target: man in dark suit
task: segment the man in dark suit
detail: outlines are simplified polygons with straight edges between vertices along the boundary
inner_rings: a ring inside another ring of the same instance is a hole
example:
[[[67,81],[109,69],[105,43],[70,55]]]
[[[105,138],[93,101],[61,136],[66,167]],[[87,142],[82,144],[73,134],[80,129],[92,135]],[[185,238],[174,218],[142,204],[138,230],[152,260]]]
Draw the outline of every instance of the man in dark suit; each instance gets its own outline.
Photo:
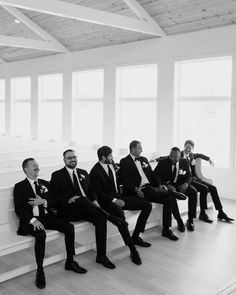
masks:
[[[77,273],[85,273],[88,271],[79,266],[77,262],[73,260],[74,250],[74,226],[68,222],[61,219],[56,216],[51,209],[55,205],[49,194],[49,184],[46,180],[38,179],[39,168],[37,163],[32,157],[24,160],[22,165],[24,173],[27,175],[26,179],[16,184],[14,188],[14,197],[15,211],[21,221],[17,232],[20,235],[27,235],[29,234],[35,237],[35,254],[37,266],[36,279],[35,283],[38,288],[43,288],[46,286],[46,282],[43,267],[43,263],[45,251],[45,242],[46,236],[45,229],[57,230],[65,234],[65,242],[67,255],[67,259],[65,265],[65,270],[71,270]]]
[[[171,223],[171,218],[173,207],[176,207],[176,200],[172,199],[169,193],[162,188],[159,180],[152,170],[147,158],[140,156],[142,152],[142,147],[139,141],[134,140],[130,144],[130,154],[124,158],[120,160],[120,165],[119,174],[121,182],[124,187],[124,195],[130,195],[144,199],[150,202],[158,203],[163,204],[163,225],[162,236],[169,238],[170,240],[177,241],[178,237],[174,235],[170,229]],[[179,217],[176,216],[179,221],[179,226],[183,228],[184,226],[180,214]],[[177,215],[178,208],[174,211]]]
[[[57,202],[58,215],[63,218],[69,221],[76,221],[85,220],[94,223],[95,229],[97,252],[96,262],[102,264],[105,268],[114,269],[115,265],[110,261],[106,255],[107,224],[106,226],[107,219],[100,209],[87,172],[82,169],[76,168],[77,164],[77,156],[75,150],[66,150],[63,155],[65,167],[60,170],[54,172],[51,177],[50,188],[53,197]]]
[[[208,183],[201,179],[197,177],[195,166],[195,161],[198,157],[206,161],[208,161],[211,166],[215,166],[212,160],[208,156],[198,153],[193,153],[194,145],[195,145],[193,141],[191,140],[186,140],[184,145],[184,149],[181,153],[181,157],[187,159],[190,168],[192,173],[192,186],[196,188],[196,190],[200,192],[200,212],[199,219],[203,221],[208,223],[212,223],[213,221],[209,219],[209,218],[205,211],[207,208],[207,196],[208,192],[210,192],[215,208],[218,212],[218,214],[217,218],[221,220],[224,220],[228,222],[234,221],[234,219],[230,218],[223,210],[223,209],[217,189],[214,185]]]
[[[154,171],[155,174],[160,178],[161,184],[165,186],[169,191],[179,191],[184,194],[188,196],[188,219],[186,225],[188,230],[194,231],[194,225],[193,220],[196,216],[197,196],[197,192],[195,188],[191,186],[192,177],[187,160],[180,158],[181,153],[179,148],[173,147],[170,152],[169,156],[159,161]]]
[[[138,218],[136,226],[131,239],[127,225],[118,227],[121,234],[126,245],[128,245],[131,251],[131,259],[137,262],[141,262],[141,261],[134,246],[135,243],[140,246],[147,247],[152,245],[143,241],[140,236],[139,236],[141,232],[144,232],[146,223],[152,209],[151,203],[143,199],[137,197],[131,196],[122,196],[120,189],[120,185],[117,171],[117,167],[113,161],[112,150],[109,146],[104,146],[98,149],[97,153],[99,161],[95,164],[90,173],[91,181],[97,195],[100,206],[113,215],[125,220],[125,216],[123,210],[142,210]]]

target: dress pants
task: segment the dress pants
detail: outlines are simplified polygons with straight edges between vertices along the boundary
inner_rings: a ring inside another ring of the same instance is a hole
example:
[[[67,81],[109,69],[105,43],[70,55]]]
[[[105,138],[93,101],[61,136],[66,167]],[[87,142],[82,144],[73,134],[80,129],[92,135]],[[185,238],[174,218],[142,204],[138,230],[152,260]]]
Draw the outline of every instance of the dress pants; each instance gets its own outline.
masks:
[[[101,203],[101,207],[103,208],[112,215],[116,216],[121,219],[125,220],[125,216],[123,210],[141,210],[140,214],[139,214],[133,234],[133,238],[137,238],[141,232],[144,232],[145,230],[146,223],[152,209],[152,207],[151,203],[145,200],[138,197],[132,196],[122,196],[121,199],[125,202],[125,206],[121,208],[119,206],[112,202],[106,203],[107,202]],[[122,226],[118,227],[118,231],[119,230],[126,245],[130,246],[130,235],[127,226]]]
[[[95,227],[96,244],[97,250],[97,255],[106,255],[106,247],[107,231],[106,218],[96,205],[95,205],[86,197],[81,197],[72,203],[67,205],[63,208],[63,212],[62,213],[60,209],[61,215],[61,217],[69,221],[76,221],[85,220],[91,222]]]
[[[197,199],[197,190],[191,185],[190,184],[184,193],[188,198],[188,217],[190,220],[194,218],[196,218]],[[172,184],[177,190],[177,187],[180,185]]]
[[[168,191],[159,188],[155,188],[150,185],[148,185],[141,189],[144,194],[144,198],[150,202],[157,203],[159,203],[163,205],[163,228],[166,229],[170,227],[171,227],[171,219],[173,208],[173,202],[174,198],[172,198]],[[176,205],[175,208],[176,210]]]
[[[207,209],[207,196],[208,192],[210,192],[212,199],[213,202],[216,210],[221,210],[222,208],[222,206],[219,195],[218,194],[217,188],[213,185],[206,182],[198,178],[192,181],[192,186],[196,188],[196,190],[200,192],[200,208],[203,210]]]
[[[37,218],[43,225],[45,229],[56,230],[65,234],[65,243],[66,247],[67,259],[70,262],[74,261],[73,260],[73,255],[75,254],[74,243],[75,236],[73,224],[70,223],[54,215],[50,215],[48,214],[41,216],[37,217]],[[30,225],[29,231],[29,235],[30,234],[35,237],[35,245],[34,247],[37,266],[38,268],[42,268],[43,266],[43,262],[45,254],[45,245],[46,235],[45,231],[41,229],[36,229],[34,232],[33,225]]]

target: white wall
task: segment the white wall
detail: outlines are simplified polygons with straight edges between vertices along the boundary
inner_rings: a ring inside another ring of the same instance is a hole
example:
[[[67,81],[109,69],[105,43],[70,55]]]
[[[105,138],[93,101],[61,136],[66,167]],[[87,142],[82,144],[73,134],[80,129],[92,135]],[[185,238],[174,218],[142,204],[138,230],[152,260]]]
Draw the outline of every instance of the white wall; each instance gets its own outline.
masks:
[[[65,54],[0,65],[0,77],[7,77],[8,80],[11,76],[26,75],[32,75],[34,78],[38,74],[61,71],[65,73],[64,82],[64,105],[67,111],[64,116],[64,131],[65,139],[69,140],[70,128],[71,81],[71,72],[76,69],[83,68],[104,67],[105,71],[104,112],[104,143],[109,145],[114,146],[115,111],[115,67],[118,65],[151,62],[158,62],[159,68],[159,87],[157,128],[158,132],[157,141],[157,149],[162,154],[167,154],[173,142],[173,115],[174,105],[173,101],[174,81],[174,61],[184,59],[225,55],[231,55],[233,56],[232,111],[231,146],[232,164],[229,170],[204,168],[204,172],[207,176],[212,177],[217,184],[224,197],[236,199],[236,155],[235,151],[236,143],[236,118],[236,92],[235,88],[236,52],[236,25],[220,28],[149,40],[132,43]],[[7,81],[7,96],[8,94],[9,81]],[[32,136],[36,134],[35,127],[33,132]],[[36,95],[36,91],[32,89],[33,94]],[[8,96],[8,110],[10,101]],[[36,122],[32,122],[33,126]]]

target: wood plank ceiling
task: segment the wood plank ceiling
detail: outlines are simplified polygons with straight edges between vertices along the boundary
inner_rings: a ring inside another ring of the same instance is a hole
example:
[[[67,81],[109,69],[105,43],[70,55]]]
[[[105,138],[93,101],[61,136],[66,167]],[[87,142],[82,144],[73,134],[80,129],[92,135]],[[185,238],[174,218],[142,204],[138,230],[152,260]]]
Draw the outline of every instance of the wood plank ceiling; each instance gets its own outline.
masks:
[[[138,0],[137,2],[145,9],[160,26],[164,31],[168,35],[178,34],[229,25],[236,24],[236,0],[231,0]],[[148,39],[157,37],[150,35],[89,23],[22,9],[18,9],[57,40],[71,52],[81,50]],[[14,22],[15,17],[0,6],[0,35],[12,36],[40,40],[42,39],[22,23],[18,24]],[[85,6],[130,17],[138,18],[125,3],[121,0],[60,0],[62,1]],[[10,62],[50,55],[57,54],[57,52],[18,48],[14,47],[0,46],[0,58],[7,62]]]

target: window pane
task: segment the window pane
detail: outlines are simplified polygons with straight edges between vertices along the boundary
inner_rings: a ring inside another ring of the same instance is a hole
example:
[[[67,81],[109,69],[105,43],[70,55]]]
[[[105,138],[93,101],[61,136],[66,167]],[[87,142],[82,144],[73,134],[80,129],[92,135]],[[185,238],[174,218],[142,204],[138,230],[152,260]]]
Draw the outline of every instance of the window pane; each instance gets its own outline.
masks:
[[[221,167],[228,167],[229,165],[230,129],[230,102],[195,102],[181,103],[179,115],[180,116],[179,129],[183,131],[179,135],[178,142],[180,147],[182,147],[185,140],[188,139],[193,139],[196,144],[196,151],[203,153],[209,156],[213,159],[216,166]]]
[[[44,102],[40,104],[40,108],[39,129],[39,137],[40,139],[51,140],[56,140],[60,141],[62,138],[62,103],[60,102]]]
[[[186,139],[194,139],[196,146],[196,152],[200,152],[212,157],[217,167],[229,168],[230,139],[231,109],[231,90],[232,68],[232,57],[221,57],[219,58],[198,60],[187,62],[176,62],[175,96],[176,100],[175,117],[175,128],[174,135],[176,144],[182,147]],[[185,95],[188,95],[187,99]]]
[[[16,78],[12,78],[11,81],[11,98],[13,101],[26,100],[30,100],[31,98],[31,78],[29,77],[18,77]]]
[[[73,121],[72,136],[73,140],[77,142],[81,146],[86,146],[101,145],[103,141],[103,101],[91,102],[87,101],[80,102],[76,101],[73,105]]]
[[[147,65],[140,65],[136,66],[124,67],[117,68],[117,98],[132,98],[136,97],[136,98],[140,97],[145,98],[156,98],[157,94],[157,64],[151,64]]]
[[[16,102],[12,104],[11,121],[12,131],[12,135],[26,137],[30,138],[30,128],[31,124],[30,119],[31,121],[30,114],[30,103],[28,102]]]
[[[128,67],[123,67],[117,68],[116,95],[117,99],[116,142],[116,148],[123,148],[127,149],[130,142],[135,139],[140,140],[142,143],[145,151],[155,151],[156,147],[156,110],[157,88],[157,75],[158,71],[157,64],[139,65]]]
[[[232,62],[231,57],[224,57],[226,58],[212,59],[205,59],[197,61],[193,61],[181,62],[179,67],[180,83],[180,95],[183,96],[229,96],[231,92],[231,84],[232,66]]]
[[[120,148],[128,148],[129,143],[133,140],[139,140],[142,142],[143,148],[145,152],[150,151],[155,151],[156,143],[156,102],[121,102],[118,112],[119,110],[117,137],[117,142],[116,146]]]
[[[96,99],[103,98],[103,88],[104,71],[102,70],[90,70],[88,71],[84,71],[74,72],[72,77],[73,81],[72,85],[73,85],[72,93],[73,97],[73,99],[92,99],[90,98]]]
[[[6,130],[5,129],[5,102],[1,102],[0,100],[0,134],[4,134]]]
[[[5,100],[5,79],[0,79],[0,101]]]
[[[63,95],[63,77],[61,73],[57,73],[59,74],[55,74],[43,75],[39,76],[39,98],[40,100],[57,99],[62,99]]]

